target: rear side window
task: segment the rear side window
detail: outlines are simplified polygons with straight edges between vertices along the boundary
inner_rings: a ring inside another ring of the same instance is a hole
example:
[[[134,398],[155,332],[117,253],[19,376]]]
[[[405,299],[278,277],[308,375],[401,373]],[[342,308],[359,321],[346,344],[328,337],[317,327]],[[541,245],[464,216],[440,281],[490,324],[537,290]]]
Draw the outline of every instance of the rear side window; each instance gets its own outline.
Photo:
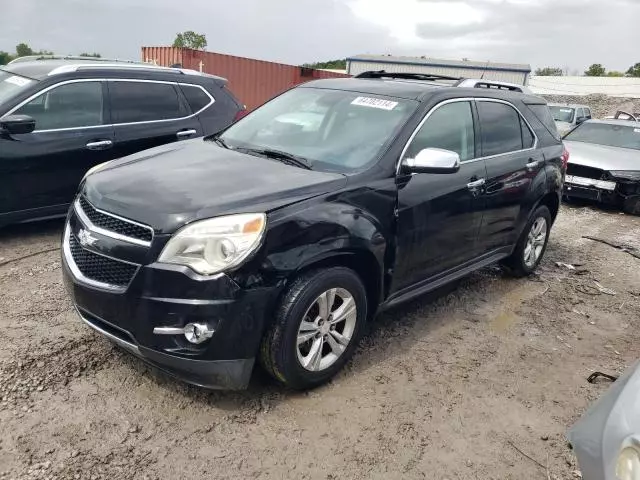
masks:
[[[191,109],[192,113],[197,113],[209,105],[212,101],[211,99],[203,89],[197,86],[179,85],[183,92]]]
[[[561,138],[554,120],[553,116],[552,116],[548,106],[544,104],[531,104],[527,106],[528,108],[543,125],[556,140],[560,140]]]
[[[591,112],[589,108],[585,108],[584,111],[585,111],[585,115],[587,119],[591,119],[592,117],[592,116]]]
[[[129,123],[173,119],[184,117],[185,113],[174,85],[170,84],[148,82],[118,81],[109,83],[109,88],[113,123]]]
[[[505,104],[492,102],[481,101],[477,103],[482,135],[483,156],[491,156],[521,150],[523,143],[520,117],[517,111],[512,107]]]
[[[428,148],[439,148],[455,152],[459,154],[461,161],[469,160],[475,157],[475,137],[472,111],[470,102],[455,102],[438,107],[425,122],[412,141],[404,157],[413,158],[422,150]]]
[[[103,93],[102,84],[98,81],[88,81],[86,82],[76,82],[62,85],[49,90],[30,101],[13,113],[17,114],[29,115],[36,120],[36,131],[99,126],[104,124],[103,111]]]

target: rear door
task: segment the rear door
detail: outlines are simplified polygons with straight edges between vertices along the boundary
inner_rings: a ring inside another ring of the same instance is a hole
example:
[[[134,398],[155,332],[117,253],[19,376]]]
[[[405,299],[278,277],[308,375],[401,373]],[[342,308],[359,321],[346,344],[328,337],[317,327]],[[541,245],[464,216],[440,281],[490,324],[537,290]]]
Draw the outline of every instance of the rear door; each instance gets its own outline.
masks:
[[[192,112],[177,84],[172,82],[128,79],[130,80],[108,80],[109,101],[111,108],[115,139],[115,152],[121,157],[161,145],[181,140],[202,136],[202,128],[197,118]]]
[[[28,134],[12,135],[4,134],[0,139],[0,213],[21,212],[25,217],[38,216],[38,210],[47,215],[46,209],[54,209],[56,214],[64,210],[73,198],[79,183],[87,170],[98,164],[115,158],[113,147],[114,133],[110,123],[109,112],[106,104],[105,83],[99,80],[82,79],[63,82],[49,87],[27,100],[10,113],[29,115],[36,120],[35,131]]]
[[[527,213],[531,207],[528,202],[531,196],[529,192],[533,188],[534,180],[540,174],[544,175],[544,157],[541,150],[535,148],[537,141],[533,130],[513,104],[505,101],[493,99],[476,99],[480,123],[482,154],[486,161],[487,177],[485,192],[485,208],[479,240],[482,250],[486,253],[513,245],[517,239],[517,227],[520,223],[521,217]],[[544,188],[544,181],[538,187]]]

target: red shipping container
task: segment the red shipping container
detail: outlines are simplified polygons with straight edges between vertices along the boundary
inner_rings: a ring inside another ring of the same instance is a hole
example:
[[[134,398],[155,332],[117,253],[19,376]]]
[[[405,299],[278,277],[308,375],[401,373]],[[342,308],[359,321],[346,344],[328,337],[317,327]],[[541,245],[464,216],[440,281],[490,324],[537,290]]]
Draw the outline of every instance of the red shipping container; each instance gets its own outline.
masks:
[[[179,63],[183,68],[196,70],[226,78],[229,82],[228,87],[239,100],[246,105],[248,110],[252,110],[275,96],[296,85],[312,80],[324,78],[343,78],[349,75],[259,60],[185,48],[165,47],[142,47],[142,60],[149,63],[154,63],[161,66],[171,66]]]

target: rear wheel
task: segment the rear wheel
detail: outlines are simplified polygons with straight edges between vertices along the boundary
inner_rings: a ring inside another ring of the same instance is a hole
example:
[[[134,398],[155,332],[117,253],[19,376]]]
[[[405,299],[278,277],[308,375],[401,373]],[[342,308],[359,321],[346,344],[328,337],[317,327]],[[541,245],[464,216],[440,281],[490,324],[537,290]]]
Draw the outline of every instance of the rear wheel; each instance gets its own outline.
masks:
[[[552,221],[549,209],[545,206],[540,206],[534,212],[522,233],[520,238],[512,255],[503,262],[515,276],[526,276],[533,273],[543,258],[547,245]]]
[[[627,197],[624,202],[623,207],[624,212],[631,215],[636,215],[640,216],[640,196],[633,196],[631,197]]]
[[[308,273],[295,280],[288,289],[277,311],[275,321],[262,340],[260,361],[264,369],[283,384],[296,389],[306,389],[322,384],[334,376],[351,357],[357,345],[366,318],[367,302],[365,288],[356,273],[342,266]]]

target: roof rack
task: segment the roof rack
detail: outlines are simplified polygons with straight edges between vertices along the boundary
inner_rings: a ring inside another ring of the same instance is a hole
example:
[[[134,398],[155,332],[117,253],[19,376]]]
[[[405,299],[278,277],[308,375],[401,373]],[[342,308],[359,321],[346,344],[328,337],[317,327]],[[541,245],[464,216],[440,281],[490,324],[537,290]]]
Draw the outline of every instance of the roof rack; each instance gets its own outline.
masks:
[[[461,79],[455,86],[462,88],[481,88],[505,90],[523,93],[531,93],[529,89],[522,85],[512,83],[480,79],[468,79]]]
[[[118,59],[112,59],[99,57],[85,56],[61,55],[32,55],[28,56],[19,57],[8,63],[10,64],[21,63],[30,61],[53,60],[74,60],[102,62],[110,62],[134,64],[142,63],[137,61]]]
[[[619,120],[623,120],[634,121],[640,122],[640,114],[636,113],[630,113],[620,110],[616,112],[616,113],[613,117],[613,119]],[[629,118],[620,118],[620,117],[625,116]]]
[[[50,76],[66,73],[75,72],[79,70],[107,68],[128,69],[133,69],[157,71],[163,71],[177,73],[185,75],[205,75],[197,70],[180,68],[164,67],[146,63],[138,63],[132,62],[130,63],[107,63],[90,65],[92,64],[74,64],[62,65],[51,70],[47,75]]]
[[[459,77],[447,76],[434,74],[424,73],[389,72],[383,70],[378,71],[367,71],[355,76],[354,78],[365,79],[374,79],[389,78],[411,80],[433,81],[442,80],[455,80],[453,81],[463,80]]]

